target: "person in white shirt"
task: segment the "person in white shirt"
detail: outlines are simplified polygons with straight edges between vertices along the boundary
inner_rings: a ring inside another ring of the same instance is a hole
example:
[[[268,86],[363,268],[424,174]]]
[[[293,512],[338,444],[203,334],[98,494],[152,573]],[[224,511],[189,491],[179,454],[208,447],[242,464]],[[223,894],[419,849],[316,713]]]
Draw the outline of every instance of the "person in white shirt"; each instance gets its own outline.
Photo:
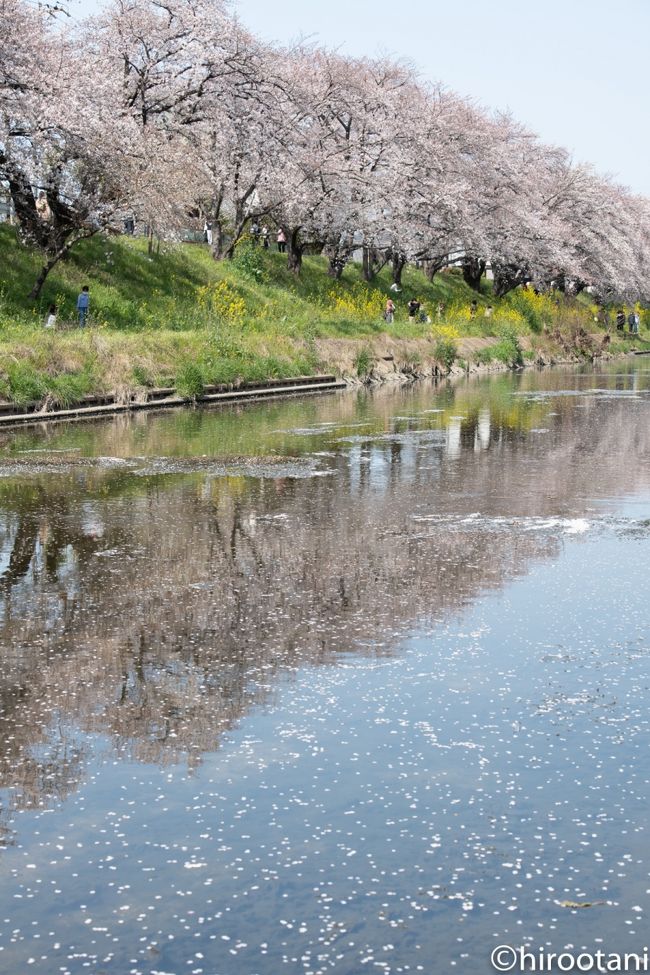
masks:
[[[48,310],[48,314],[44,326],[46,328],[50,328],[54,329],[56,327],[57,315],[57,307],[55,304],[51,304]]]

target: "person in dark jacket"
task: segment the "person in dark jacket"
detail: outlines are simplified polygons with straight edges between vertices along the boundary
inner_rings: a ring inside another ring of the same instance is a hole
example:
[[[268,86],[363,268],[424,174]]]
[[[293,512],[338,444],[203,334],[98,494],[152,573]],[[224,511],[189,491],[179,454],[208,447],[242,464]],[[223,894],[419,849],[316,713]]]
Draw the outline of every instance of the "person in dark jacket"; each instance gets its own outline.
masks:
[[[407,305],[408,309],[409,321],[415,321],[421,306],[420,302],[416,298],[412,298]]]

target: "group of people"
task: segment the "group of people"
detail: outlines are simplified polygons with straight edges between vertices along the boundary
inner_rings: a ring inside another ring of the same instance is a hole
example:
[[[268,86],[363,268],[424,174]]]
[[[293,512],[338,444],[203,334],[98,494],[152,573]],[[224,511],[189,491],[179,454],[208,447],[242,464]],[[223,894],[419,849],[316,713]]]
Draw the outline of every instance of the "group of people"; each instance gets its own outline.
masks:
[[[412,297],[407,303],[408,318],[409,322],[413,322],[417,321],[424,322],[431,322],[431,317],[427,314],[418,298]],[[389,324],[393,324],[396,311],[396,304],[390,296],[386,301],[384,312],[384,320]],[[444,306],[440,302],[439,309],[439,317],[441,317],[441,309],[444,310]]]
[[[431,319],[422,306],[422,304],[418,298],[414,297],[407,302],[408,318],[411,323],[417,321],[430,323]],[[384,320],[389,324],[393,323],[396,310],[395,302],[390,296],[386,301],[384,313]],[[436,316],[438,321],[442,320],[445,312],[445,303],[441,301],[437,303]],[[470,317],[475,319],[478,309],[478,303],[475,299],[470,306]],[[491,318],[493,314],[493,305],[487,305],[484,310],[484,317]],[[392,286],[390,290],[395,290]]]
[[[84,284],[78,296],[76,306],[78,317],[79,326],[83,328],[87,325],[89,313],[90,299],[89,286]],[[58,314],[58,306],[54,303],[49,305],[47,315],[43,326],[48,329],[56,329]]]
[[[251,225],[251,238],[254,245],[260,244],[266,250],[270,249],[271,232],[266,224],[260,226],[256,220]],[[277,248],[279,253],[286,253],[287,239],[285,231],[281,228],[278,228],[276,235]],[[211,221],[207,220],[204,223],[204,240],[208,245],[212,246],[213,240],[213,226]]]
[[[625,331],[626,321],[629,328],[629,334],[635,335],[639,333],[640,319],[638,312],[632,310],[626,317],[625,312],[622,308],[618,309],[615,320],[617,331]]]
[[[475,298],[470,304],[470,318],[475,318],[478,312],[479,306],[478,302]],[[484,308],[483,315],[486,318],[491,318],[493,314],[493,307],[490,303]]]
[[[271,234],[267,225],[260,226],[255,220],[251,226],[251,238],[254,245],[261,244],[264,249],[268,250],[270,246],[270,238]],[[287,238],[283,228],[278,228],[276,235],[276,240],[278,253],[286,253]]]

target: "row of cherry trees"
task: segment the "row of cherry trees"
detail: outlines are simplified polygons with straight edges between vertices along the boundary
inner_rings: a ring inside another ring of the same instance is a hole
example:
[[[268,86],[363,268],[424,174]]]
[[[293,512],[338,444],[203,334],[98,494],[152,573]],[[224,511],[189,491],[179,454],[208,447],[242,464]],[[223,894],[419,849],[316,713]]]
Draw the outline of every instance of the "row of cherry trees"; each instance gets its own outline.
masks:
[[[397,281],[406,262],[420,262],[430,277],[460,254],[466,281],[477,289],[488,261],[493,269],[495,294],[503,295],[527,278],[544,288],[552,281],[593,286],[603,298],[650,298],[650,202],[571,160],[565,150],[545,144],[511,117],[488,113],[442,87],[423,83],[409,66],[389,59],[354,59],[308,45],[285,49],[263,43],[243,28],[223,0],[113,0],[101,14],[66,32],[60,22],[23,0],[0,0],[0,178],[9,188],[24,242],[39,249],[45,259],[31,296],[36,298],[50,269],[83,237],[119,227],[132,212],[159,237],[175,236],[197,211],[212,222],[214,258],[229,257],[253,220],[269,220],[286,232],[289,267],[299,273],[305,250],[325,252],[336,277],[362,242],[366,278],[390,260]]]

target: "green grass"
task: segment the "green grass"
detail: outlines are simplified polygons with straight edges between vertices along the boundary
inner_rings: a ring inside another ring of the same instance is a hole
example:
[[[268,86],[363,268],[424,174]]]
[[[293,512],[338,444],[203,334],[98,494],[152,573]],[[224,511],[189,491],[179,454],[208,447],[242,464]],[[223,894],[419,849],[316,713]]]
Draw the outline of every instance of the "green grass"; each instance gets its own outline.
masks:
[[[76,321],[76,297],[84,283],[90,286],[92,323],[96,328],[132,332],[154,329],[184,331],[230,324],[246,332],[266,332],[270,325],[290,336],[303,336],[307,328],[316,337],[355,337],[376,334],[387,328],[381,316],[386,299],[391,294],[397,305],[396,321],[390,332],[398,337],[419,337],[430,333],[426,323],[409,323],[406,308],[408,299],[416,295],[433,319],[438,302],[444,302],[450,313],[470,303],[474,295],[455,271],[437,275],[432,284],[416,269],[406,268],[401,294],[390,293],[391,278],[387,267],[370,286],[363,281],[359,265],[349,264],[340,283],[327,276],[325,258],[306,257],[300,278],[286,269],[286,256],[245,245],[238,250],[235,261],[215,263],[204,244],[161,244],[160,253],[149,257],[144,239],[121,237],[97,237],[83,243],[49,275],[38,303],[32,308],[26,300],[40,264],[37,256],[20,246],[11,227],[0,225],[0,328],[10,324],[41,325],[50,303],[59,305],[59,321],[73,326]]]
[[[351,358],[356,374],[365,375],[372,361],[373,343],[386,335],[398,341],[418,340],[431,348],[424,354],[451,364],[451,355],[465,354],[457,344],[468,336],[493,340],[491,348],[471,357],[514,363],[521,361],[520,336],[536,344],[558,328],[568,332],[580,325],[594,329],[588,300],[555,302],[548,297],[519,291],[498,302],[492,298],[488,283],[479,297],[469,289],[456,269],[436,275],[432,283],[415,268],[405,268],[401,293],[390,292],[391,278],[387,267],[370,285],[362,279],[360,266],[351,262],[338,282],[327,276],[327,260],[318,256],[306,257],[300,278],[288,271],[285,256],[243,243],[232,262],[215,263],[206,245],[162,243],[160,252],[149,257],[144,239],[99,236],[82,244],[50,274],[38,302],[33,306],[26,300],[40,265],[38,256],[19,245],[13,228],[0,225],[0,397],[20,403],[47,398],[52,404],[69,405],[88,392],[105,392],[173,384],[192,397],[209,383],[249,381],[336,368],[337,362],[323,361],[322,350],[330,339],[349,339],[357,342]],[[82,331],[76,327],[76,298],[83,284],[89,284],[91,299],[90,327]],[[406,303],[417,296],[432,322],[408,322]],[[51,302],[59,306],[58,328],[53,334],[41,327]],[[394,325],[387,326],[381,314],[389,295],[397,305]],[[648,322],[644,312],[641,338],[648,337]],[[423,351],[411,348],[407,354],[416,358]],[[470,304],[476,297],[479,307],[474,315]],[[444,315],[437,316],[439,302],[445,305]],[[484,314],[489,304],[494,307],[491,318]]]

